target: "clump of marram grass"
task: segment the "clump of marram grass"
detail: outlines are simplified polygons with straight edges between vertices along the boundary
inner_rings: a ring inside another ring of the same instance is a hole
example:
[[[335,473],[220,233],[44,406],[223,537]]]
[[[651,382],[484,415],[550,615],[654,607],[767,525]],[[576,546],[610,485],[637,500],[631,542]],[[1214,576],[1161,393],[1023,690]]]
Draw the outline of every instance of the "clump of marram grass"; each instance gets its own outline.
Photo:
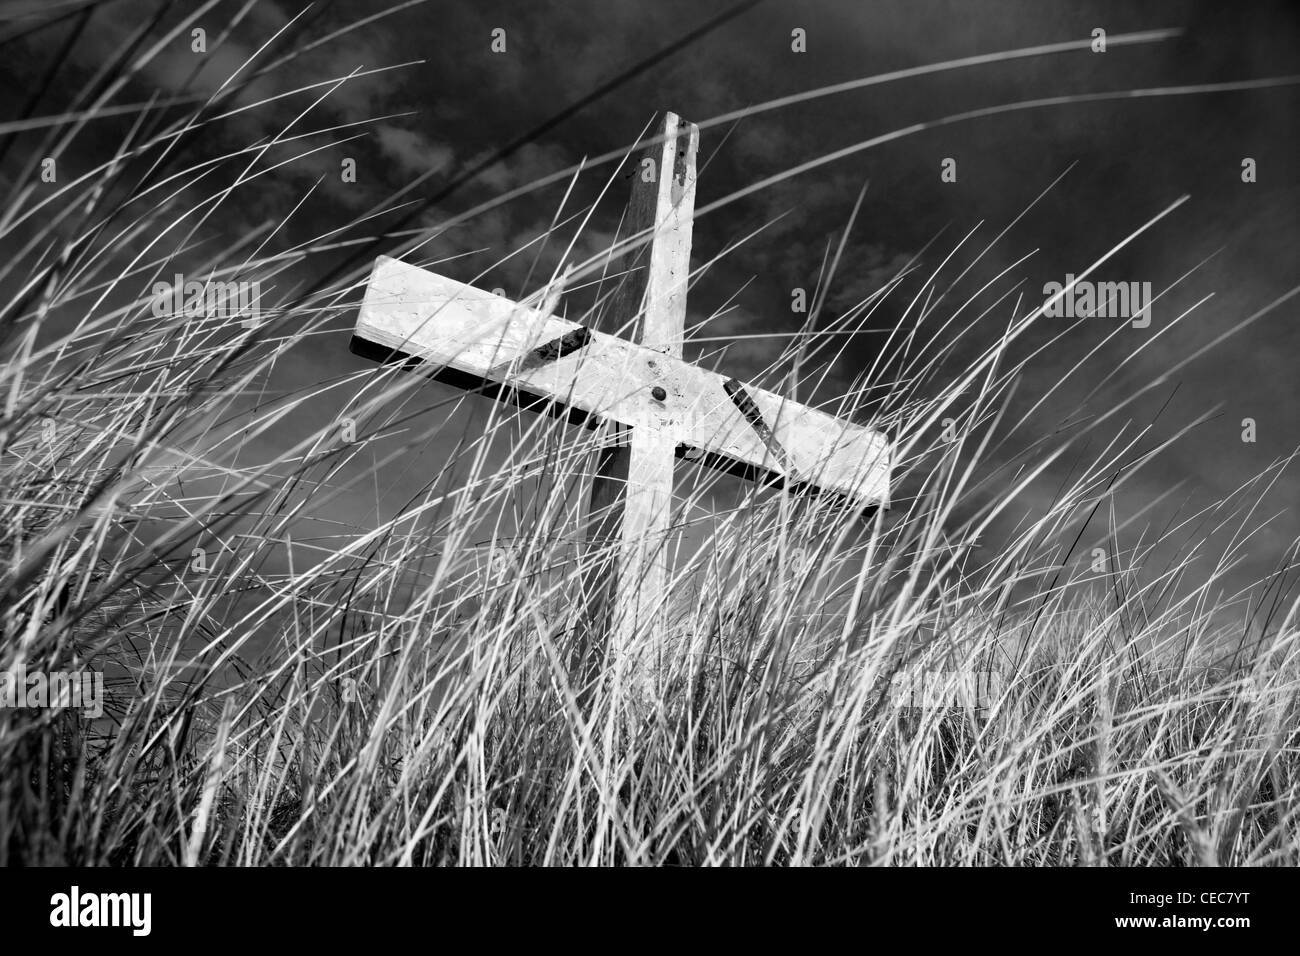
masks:
[[[0,710],[0,864],[854,864],[1097,865],[1298,863],[1297,620],[1285,611],[1232,632],[1218,594],[1222,567],[1180,593],[1165,584],[1197,570],[1188,556],[1155,581],[1079,568],[1077,544],[1125,449],[1111,448],[997,549],[973,546],[1040,471],[1081,437],[992,466],[1004,401],[1022,365],[1003,366],[1037,312],[1004,291],[1005,328],[957,375],[943,365],[955,313],[938,320],[937,273],[920,280],[908,268],[872,297],[794,338],[769,371],[843,367],[845,350],[883,302],[910,295],[886,346],[909,356],[892,384],[870,369],[847,383],[829,409],[886,430],[894,441],[896,501],[888,513],[767,487],[740,491],[692,465],[677,491],[672,591],[660,627],[637,646],[655,649],[653,700],[634,700],[586,615],[593,551],[584,546],[583,506],[598,435],[497,406],[469,431],[462,408],[476,399],[426,390],[420,377],[378,366],[280,393],[275,369],[323,335],[344,348],[363,270],[304,292],[292,283],[333,265],[333,239],[270,247],[272,224],[219,250],[205,216],[256,191],[245,152],[214,155],[187,138],[263,72],[256,68],[194,112],[143,111],[114,159],[45,194],[16,190],[0,232],[19,252],[7,261],[0,475],[3,671],[101,670],[108,678],[105,717],[92,721],[71,710]],[[148,289],[183,263],[212,276],[257,277],[268,291],[261,326],[154,313]],[[1000,677],[988,706],[914,706],[896,693],[900,674],[971,666]],[[395,503],[377,481],[431,446],[443,456],[418,493]],[[600,283],[594,313],[608,301],[621,271],[596,254],[572,278]],[[401,246],[414,263],[440,254],[425,232]],[[371,513],[359,521],[340,506],[374,489]],[[1218,523],[1252,505],[1245,492],[1216,506]],[[968,425],[958,443],[937,437],[948,415]],[[326,146],[339,132],[324,122],[313,136]],[[359,440],[339,440],[344,416]]]

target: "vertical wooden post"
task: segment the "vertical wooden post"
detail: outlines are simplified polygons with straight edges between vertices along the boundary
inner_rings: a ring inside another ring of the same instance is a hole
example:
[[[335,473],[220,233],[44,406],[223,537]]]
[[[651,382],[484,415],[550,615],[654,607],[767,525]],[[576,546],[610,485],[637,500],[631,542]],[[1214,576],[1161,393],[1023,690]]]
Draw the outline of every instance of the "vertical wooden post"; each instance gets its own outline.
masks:
[[[603,657],[621,670],[636,696],[653,695],[658,656],[662,649],[668,571],[666,545],[671,510],[676,442],[672,437],[635,428],[619,428],[612,443],[600,450],[590,500],[589,547],[612,552],[611,559],[596,568],[590,581],[591,623],[596,640],[605,642]],[[612,317],[619,327],[636,323],[635,341],[677,359],[682,356],[696,176],[697,127],[668,111],[654,134],[658,139],[633,158],[631,195],[624,226],[630,236],[653,228],[652,238],[629,263],[635,270],[626,276],[612,302]],[[647,393],[647,403],[660,400]]]

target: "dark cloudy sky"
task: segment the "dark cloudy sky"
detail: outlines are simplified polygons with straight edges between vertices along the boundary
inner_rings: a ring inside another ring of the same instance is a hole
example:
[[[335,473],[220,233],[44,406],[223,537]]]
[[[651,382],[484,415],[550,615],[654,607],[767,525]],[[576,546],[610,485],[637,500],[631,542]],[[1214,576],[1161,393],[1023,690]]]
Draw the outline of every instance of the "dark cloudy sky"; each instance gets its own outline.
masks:
[[[1030,252],[985,301],[1023,279],[1027,297],[1083,268],[1185,193],[1191,198],[1104,268],[1097,278],[1142,281],[1168,293],[1153,307],[1151,328],[1125,330],[1103,344],[1114,323],[1043,320],[1022,346],[1042,349],[1021,382],[1013,410],[1022,413],[1058,385],[1012,447],[1024,446],[1064,421],[1101,415],[1163,375],[1169,379],[1098,431],[1093,448],[1120,428],[1146,427],[1163,407],[1144,450],[1215,408],[1215,416],[1176,442],[1125,486],[1116,503],[1120,520],[1183,484],[1143,518],[1158,529],[1176,506],[1205,507],[1294,450],[1300,431],[1296,298],[1170,375],[1173,366],[1297,285],[1300,234],[1297,153],[1300,88],[1282,87],[1079,103],[988,116],[920,132],[816,169],[729,206],[695,225],[694,261],[697,265],[780,213],[784,218],[717,264],[693,290],[688,320],[702,338],[791,328],[790,288],[813,285],[828,241],[837,241],[864,180],[869,188],[828,303],[829,315],[860,300],[938,236],[920,260],[927,275],[968,231],[980,229],[949,265],[952,278],[1068,167],[1070,171],[986,256],[951,294],[954,305]],[[1153,2],[771,0],[759,4],[604,95],[421,213],[415,224],[432,227],[502,192],[631,142],[656,110],[671,109],[698,122],[774,98],[888,71],[1033,45],[1160,28],[1182,28],[1178,39],[997,63],[873,86],[705,129],[698,203],[705,204],[769,175],[881,134],[968,110],[1050,96],[1300,75],[1300,10],[1293,3]],[[359,138],[300,159],[268,176],[207,228],[228,240],[255,223],[285,214],[325,177],[281,235],[286,246],[338,227],[425,175],[405,199],[430,199],[458,174],[728,7],[699,0],[435,1],[407,7],[304,53],[238,97],[243,102],[361,70],[410,65],[350,80],[314,110],[308,129],[400,113],[411,115],[349,131]],[[212,53],[197,59],[181,36],[117,96],[119,103],[188,91],[208,94],[303,6],[265,0]],[[423,252],[432,257],[477,250],[441,270],[467,280],[545,228],[564,190],[561,184],[487,212],[437,236]],[[36,114],[55,112],[158,5],[121,0],[101,4],[67,56]],[[1300,529],[1300,485],[1290,471],[1273,485],[1256,517],[1280,516],[1253,539],[1239,581],[1268,574]],[[14,117],[76,20],[70,19],[9,43],[0,67],[5,115]],[[289,388],[364,367],[349,353],[342,320],[339,336],[315,336],[279,367],[276,387]],[[308,92],[233,117],[190,148],[228,149],[279,131],[317,95]],[[270,59],[388,7],[387,3],[318,2],[268,55]],[[599,206],[577,248],[591,254],[614,235],[626,187],[620,183]],[[68,156],[88,168],[123,133],[120,121],[89,123]],[[722,360],[728,371],[744,376],[771,359],[769,348],[741,342]],[[1025,510],[1045,506],[1065,474],[1068,459],[1025,495]],[[837,382],[871,361],[873,337],[866,338],[835,372]],[[970,347],[983,347],[1007,319],[1008,307],[963,338]],[[481,279],[519,294],[528,262]],[[316,420],[285,423],[286,445],[326,421],[333,411],[320,402]],[[582,178],[578,198],[594,199],[610,172],[608,165]],[[199,17],[218,31],[240,5],[220,2]],[[883,307],[873,326],[888,329],[910,297],[909,290]],[[173,4],[153,32],[160,37],[199,4]],[[339,182],[339,161],[357,158],[358,183]],[[402,219],[399,212],[349,235],[372,235]],[[957,183],[940,182],[940,161],[957,159]],[[1258,420],[1256,444],[1239,440],[1244,417]],[[1241,182],[1242,157],[1257,161],[1258,183]],[[806,30],[807,53],[791,52],[793,28]],[[491,32],[506,30],[507,53],[491,52]],[[1167,335],[1159,330],[1209,295]],[[953,372],[970,353],[964,345],[952,357]]]

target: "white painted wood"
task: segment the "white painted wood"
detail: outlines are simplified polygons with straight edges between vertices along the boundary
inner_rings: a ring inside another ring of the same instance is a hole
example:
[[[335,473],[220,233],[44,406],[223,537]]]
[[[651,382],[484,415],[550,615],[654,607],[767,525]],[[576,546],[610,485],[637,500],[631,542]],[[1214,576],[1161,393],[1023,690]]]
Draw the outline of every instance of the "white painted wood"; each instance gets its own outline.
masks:
[[[590,497],[590,513],[598,518],[611,507],[619,517],[616,528],[607,519],[590,526],[588,541],[595,560],[590,593],[596,620],[611,619],[614,627],[607,629],[609,658],[621,664],[633,721],[639,721],[659,697],[657,678],[664,670],[657,664],[665,649],[671,519],[676,441],[669,428],[638,426],[622,429],[621,441],[599,450]],[[632,329],[638,345],[680,362],[684,337],[696,177],[697,127],[668,111],[650,141],[632,160],[632,186],[622,225],[628,237],[649,233],[649,241],[624,263],[626,271],[616,291],[609,316],[615,329]],[[674,400],[656,374],[649,393],[650,408],[667,407]],[[658,359],[645,357],[646,369],[665,368]]]
[[[385,256],[376,261],[354,332],[361,340],[473,376],[517,388],[524,393],[636,428],[659,431],[683,445],[717,456],[720,462],[749,466],[762,475],[787,477],[872,504],[888,505],[890,464],[887,440],[879,433],[750,385],[745,387],[792,466],[784,468],[724,388],[726,377],[662,352],[593,330],[588,345],[557,360],[515,372],[509,366],[540,346],[578,328],[578,324],[528,308],[490,293]],[[668,395],[662,403],[650,397],[653,386],[663,387]]]

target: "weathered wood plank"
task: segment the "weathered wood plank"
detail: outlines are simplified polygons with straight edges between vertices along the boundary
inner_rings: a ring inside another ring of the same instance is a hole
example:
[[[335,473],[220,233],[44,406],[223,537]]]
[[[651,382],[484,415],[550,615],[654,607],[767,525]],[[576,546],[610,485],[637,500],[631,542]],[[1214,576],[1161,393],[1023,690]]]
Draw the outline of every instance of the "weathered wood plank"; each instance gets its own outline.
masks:
[[[663,652],[668,582],[668,539],[670,529],[676,440],[667,428],[635,426],[598,452],[589,505],[597,521],[589,530],[589,542],[597,556],[615,544],[616,561],[593,568],[591,596],[597,619],[613,615],[612,644],[613,655],[625,663],[624,677],[633,687],[630,696],[644,704],[656,698],[655,677],[661,670],[656,661]],[[697,127],[668,111],[661,120],[654,139],[632,161],[632,184],[623,227],[629,237],[648,232],[651,238],[634,259],[616,291],[609,318],[617,329],[634,328],[633,341],[680,364],[685,326],[696,177]],[[662,383],[649,385],[649,402],[666,406],[673,400]],[[618,526],[613,528],[602,512],[609,507],[619,516]],[[660,368],[658,361],[646,358],[646,368]]]
[[[375,356],[379,350],[416,358],[476,382],[495,383],[587,415],[669,435],[681,447],[703,451],[707,463],[722,467],[737,465],[755,477],[791,480],[875,504],[888,504],[890,459],[884,435],[750,385],[742,387],[785,455],[785,466],[728,390],[725,376],[640,344],[588,329],[582,347],[567,352],[558,347],[553,361],[526,363],[534,350],[579,332],[582,326],[394,259],[381,256],[376,262],[356,324],[354,348]],[[654,388],[664,389],[664,400],[654,398]]]

